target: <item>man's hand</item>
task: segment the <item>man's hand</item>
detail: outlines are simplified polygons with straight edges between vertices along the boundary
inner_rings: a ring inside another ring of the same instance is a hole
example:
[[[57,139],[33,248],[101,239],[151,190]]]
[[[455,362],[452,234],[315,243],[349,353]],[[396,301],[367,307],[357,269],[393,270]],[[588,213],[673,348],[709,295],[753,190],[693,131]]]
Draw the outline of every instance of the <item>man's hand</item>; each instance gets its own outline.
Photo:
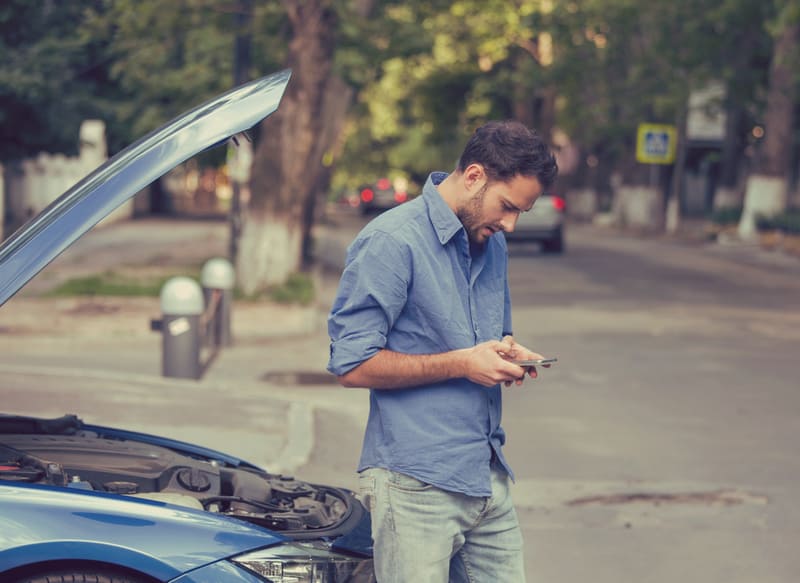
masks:
[[[488,341],[477,345],[469,350],[467,361],[467,378],[484,386],[490,387],[502,382],[507,387],[514,383],[521,386],[526,372],[534,379],[537,375],[535,367],[521,367],[509,361],[516,359],[525,359],[542,358],[542,356],[515,342],[512,336],[505,336],[502,341]]]
[[[522,345],[516,342],[512,336],[505,336],[501,342],[510,345],[511,349],[502,356],[509,360],[524,360],[541,359],[545,357],[538,353],[534,352]],[[538,373],[535,366],[528,366],[524,367],[516,365],[513,365],[520,371],[519,375],[512,380],[505,380],[503,384],[507,387],[514,383],[518,385],[522,384],[526,372],[532,378],[538,378]],[[541,366],[549,368],[549,363]]]

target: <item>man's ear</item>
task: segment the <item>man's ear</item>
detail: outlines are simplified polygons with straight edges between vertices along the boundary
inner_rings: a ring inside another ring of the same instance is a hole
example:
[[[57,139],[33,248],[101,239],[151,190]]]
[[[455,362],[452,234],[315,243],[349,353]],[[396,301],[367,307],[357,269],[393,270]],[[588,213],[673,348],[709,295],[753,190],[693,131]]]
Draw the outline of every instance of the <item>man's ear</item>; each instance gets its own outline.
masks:
[[[465,168],[464,173],[464,182],[466,187],[470,190],[482,187],[485,182],[486,182],[487,178],[485,171],[482,165],[477,163],[472,163]]]

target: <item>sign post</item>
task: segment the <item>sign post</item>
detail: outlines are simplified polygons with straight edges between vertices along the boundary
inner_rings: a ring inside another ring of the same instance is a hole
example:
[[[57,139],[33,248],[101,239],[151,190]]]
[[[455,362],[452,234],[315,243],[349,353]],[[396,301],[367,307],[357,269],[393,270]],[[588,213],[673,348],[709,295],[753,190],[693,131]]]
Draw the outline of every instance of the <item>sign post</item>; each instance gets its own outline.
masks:
[[[637,130],[636,160],[641,163],[648,164],[672,164],[675,160],[677,137],[677,130],[675,126],[664,124],[640,123]]]

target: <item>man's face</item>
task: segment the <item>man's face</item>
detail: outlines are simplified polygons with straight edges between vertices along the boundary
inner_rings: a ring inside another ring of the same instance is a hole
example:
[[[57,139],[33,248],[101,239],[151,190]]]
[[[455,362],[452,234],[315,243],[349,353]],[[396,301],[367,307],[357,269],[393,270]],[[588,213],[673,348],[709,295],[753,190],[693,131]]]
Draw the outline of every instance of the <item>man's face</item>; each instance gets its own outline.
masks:
[[[457,211],[456,213],[466,230],[471,244],[483,245],[490,236],[499,231],[513,232],[520,213],[529,211],[543,190],[537,178],[518,175],[508,182],[491,181],[485,180]]]

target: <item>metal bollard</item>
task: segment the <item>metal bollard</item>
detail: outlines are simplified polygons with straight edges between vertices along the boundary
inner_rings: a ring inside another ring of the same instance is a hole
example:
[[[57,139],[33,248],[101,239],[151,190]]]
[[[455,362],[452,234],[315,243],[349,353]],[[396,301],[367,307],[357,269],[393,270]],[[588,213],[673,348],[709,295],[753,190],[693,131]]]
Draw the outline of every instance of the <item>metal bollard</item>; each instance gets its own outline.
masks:
[[[207,261],[202,268],[201,281],[206,306],[210,305],[215,298],[217,303],[210,322],[210,334],[214,340],[214,346],[228,346],[232,345],[231,326],[231,314],[235,277],[234,268],[228,259],[221,258],[214,258]]]
[[[204,308],[203,296],[199,283],[188,277],[179,276],[169,279],[161,289],[160,298],[162,314],[161,329],[163,342],[162,347],[162,375],[166,377],[188,378],[199,379],[203,373],[200,360],[201,342],[201,321]]]

